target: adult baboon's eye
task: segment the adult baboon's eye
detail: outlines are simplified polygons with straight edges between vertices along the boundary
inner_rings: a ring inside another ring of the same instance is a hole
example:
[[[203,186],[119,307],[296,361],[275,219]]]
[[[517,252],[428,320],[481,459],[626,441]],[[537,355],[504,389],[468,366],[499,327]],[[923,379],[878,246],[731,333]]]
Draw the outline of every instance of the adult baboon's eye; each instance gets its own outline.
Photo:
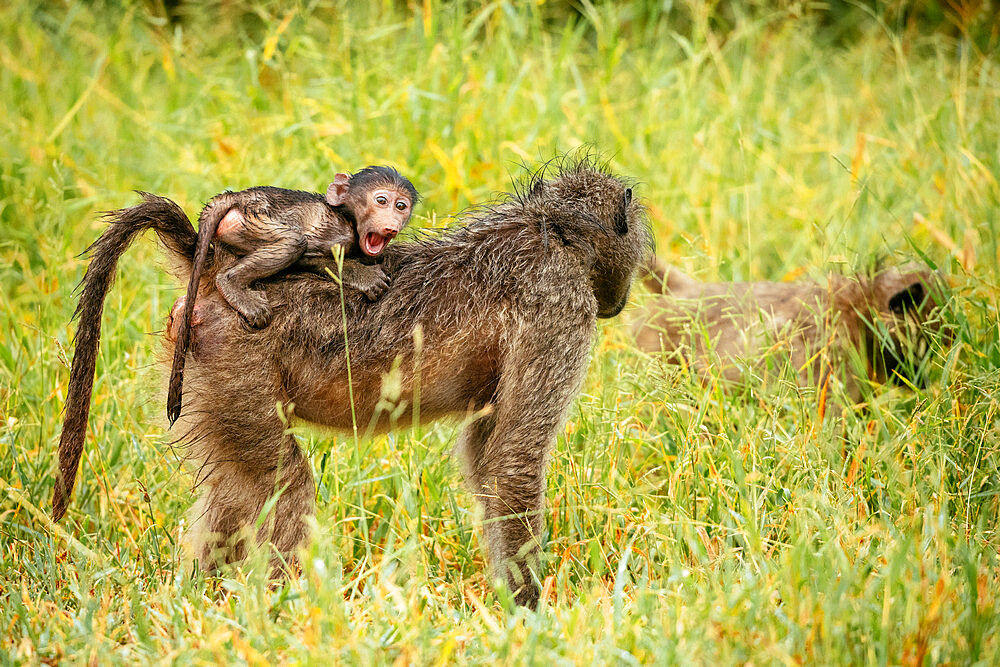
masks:
[[[631,202],[632,200],[632,189],[628,187],[625,191],[625,201],[627,207]]]
[[[387,202],[387,198],[383,195],[379,195],[375,197],[376,201],[379,205],[385,205]]]
[[[406,202],[401,201],[397,201],[396,206],[397,210],[402,211],[404,211],[407,207],[407,206]]]

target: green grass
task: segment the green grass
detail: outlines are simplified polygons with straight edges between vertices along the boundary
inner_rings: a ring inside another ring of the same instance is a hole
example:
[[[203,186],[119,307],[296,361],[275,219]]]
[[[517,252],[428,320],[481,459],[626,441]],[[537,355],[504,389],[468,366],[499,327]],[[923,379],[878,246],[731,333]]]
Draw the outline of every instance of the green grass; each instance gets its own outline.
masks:
[[[70,2],[47,11],[17,0],[0,8],[0,332],[0,662],[410,662],[907,663],[1000,662],[1000,535],[1000,331],[998,325],[1000,162],[1000,62],[980,45],[868,21],[855,37],[832,44],[815,21],[757,10],[725,34],[709,30],[708,8],[693,2],[681,23],[640,3],[591,6],[423,3],[410,14],[398,3],[304,3],[293,11],[231,2],[171,25],[140,5],[122,9]],[[440,226],[448,215],[505,188],[521,167],[584,144],[602,151],[648,203],[661,256],[702,278],[776,280],[922,255],[952,276],[956,345],[935,362],[937,380],[924,391],[877,390],[867,409],[820,420],[813,395],[776,383],[733,396],[721,393],[632,350],[621,318],[601,325],[587,382],[554,451],[549,469],[546,604],[537,614],[507,608],[486,580],[473,507],[450,453],[456,429],[447,423],[362,441],[304,430],[318,478],[317,530],[300,579],[272,589],[253,565],[210,581],[189,573],[179,544],[192,489],[164,430],[159,332],[179,288],[162,271],[151,239],[132,249],[108,300],[87,448],[69,518],[56,528],[46,520],[73,332],[74,287],[86,265],[74,257],[101,232],[97,212],[135,202],[134,188],[170,195],[193,215],[207,198],[224,188],[266,184],[321,190],[337,171],[388,161],[410,176],[424,196],[417,225]]]

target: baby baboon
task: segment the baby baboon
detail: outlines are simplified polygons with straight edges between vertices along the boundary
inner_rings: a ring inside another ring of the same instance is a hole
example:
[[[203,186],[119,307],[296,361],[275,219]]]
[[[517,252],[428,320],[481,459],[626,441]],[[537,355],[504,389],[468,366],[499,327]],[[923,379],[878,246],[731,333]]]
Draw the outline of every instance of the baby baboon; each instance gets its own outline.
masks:
[[[585,373],[597,318],[614,317],[625,305],[635,271],[652,245],[643,209],[623,183],[587,159],[563,165],[553,179],[537,173],[520,193],[470,216],[450,231],[386,249],[383,265],[392,287],[372,304],[356,293],[346,293],[346,319],[342,317],[340,286],[314,275],[287,276],[262,285],[275,314],[268,329],[248,330],[213,290],[206,291],[194,306],[197,317],[180,421],[199,475],[200,498],[190,514],[201,564],[207,568],[242,557],[244,546],[239,537],[252,529],[269,498],[281,492],[255,537],[288,557],[307,537],[305,518],[313,512],[315,493],[310,464],[280,415],[293,408],[297,419],[340,429],[389,428],[453,415],[469,419],[458,441],[465,477],[485,510],[484,531],[494,575],[506,582],[519,604],[536,605],[539,596],[538,551],[543,522],[545,459]],[[396,365],[399,384],[395,411],[384,410],[382,379]],[[80,454],[67,447],[61,454],[64,487],[57,486],[57,515],[61,488],[69,489]],[[162,227],[183,227],[180,218]],[[167,248],[182,253],[176,241]],[[350,377],[345,345],[350,349]]]
[[[271,316],[271,309],[262,291],[250,289],[251,284],[289,268],[322,271],[332,263],[332,247],[340,246],[348,258],[376,258],[409,221],[418,193],[410,181],[390,167],[370,166],[352,175],[337,173],[325,195],[266,186],[219,194],[207,204],[200,215],[197,250],[188,286],[186,303],[177,325],[177,338],[167,402],[168,418],[172,424],[179,414],[184,370],[192,311],[211,243],[219,245],[241,258],[225,270],[215,273],[215,284],[224,299],[255,328],[266,326]],[[345,282],[371,299],[377,298],[387,287],[386,276],[378,265],[353,262],[343,274]]]
[[[831,276],[827,285],[809,282],[701,283],[654,257],[645,282],[659,297],[654,297],[639,310],[631,325],[639,347],[649,353],[664,352],[666,361],[688,365],[703,373],[712,369],[728,381],[747,379],[748,370],[756,374],[766,369],[766,358],[788,361],[796,371],[800,386],[820,386],[831,372],[853,401],[861,397],[861,386],[851,364],[857,357],[866,363],[865,375],[870,381],[923,384],[925,361],[930,348],[929,339],[941,329],[940,308],[944,298],[941,278],[927,269],[883,269],[870,276]]]
[[[199,251],[210,243],[221,244],[241,258],[225,271],[216,274],[216,284],[223,297],[255,328],[265,327],[270,318],[270,309],[264,294],[250,289],[250,284],[291,267],[322,271],[330,265],[333,246],[340,246],[348,258],[376,258],[409,221],[418,194],[411,182],[390,167],[370,166],[352,175],[337,173],[325,195],[266,186],[217,195],[204,207],[199,220]],[[373,265],[370,275],[356,276],[357,288],[374,299],[386,288],[384,273]],[[196,258],[193,277],[200,281],[202,267]],[[189,291],[188,300],[195,296]]]

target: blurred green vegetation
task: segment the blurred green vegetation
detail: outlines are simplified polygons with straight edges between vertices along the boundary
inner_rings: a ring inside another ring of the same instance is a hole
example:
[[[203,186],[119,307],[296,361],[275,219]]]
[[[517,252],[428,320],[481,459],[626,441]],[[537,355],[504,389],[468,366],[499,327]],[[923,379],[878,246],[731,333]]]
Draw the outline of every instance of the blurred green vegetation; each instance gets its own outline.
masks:
[[[905,3],[565,2],[33,3],[17,0],[0,7],[0,323],[0,650],[1,662],[512,662],[997,663],[1000,329],[997,322],[1000,88],[994,3]],[[319,190],[335,172],[374,163],[392,163],[410,177],[424,195],[416,226],[441,226],[454,213],[503,191],[529,165],[583,145],[604,153],[648,205],[661,256],[702,278],[780,280],[921,257],[951,275],[956,344],[935,361],[937,382],[917,393],[883,387],[863,409],[821,420],[814,396],[779,381],[730,396],[633,350],[621,321],[603,323],[589,376],[550,464],[547,606],[536,614],[506,609],[485,578],[472,502],[449,455],[455,429],[447,423],[363,441],[302,430],[317,472],[318,526],[301,579],[270,589],[255,564],[208,581],[189,575],[178,544],[193,493],[163,428],[159,332],[179,288],[162,271],[151,239],[127,254],[107,304],[87,451],[69,519],[56,530],[46,519],[71,350],[73,290],[86,264],[75,257],[102,231],[97,212],[135,202],[134,188],[165,194],[195,216],[201,202],[224,188],[266,184]]]

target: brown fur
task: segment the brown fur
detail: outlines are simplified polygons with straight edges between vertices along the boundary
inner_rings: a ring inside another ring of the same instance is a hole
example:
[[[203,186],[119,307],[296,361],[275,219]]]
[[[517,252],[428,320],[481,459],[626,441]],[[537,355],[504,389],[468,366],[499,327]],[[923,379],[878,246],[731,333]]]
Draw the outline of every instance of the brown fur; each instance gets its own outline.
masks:
[[[940,327],[939,306],[943,301],[942,280],[928,269],[884,269],[871,276],[830,276],[827,285],[809,282],[701,283],[654,257],[645,282],[658,296],[649,300],[633,317],[632,331],[640,348],[651,353],[663,352],[667,361],[691,366],[703,374],[712,369],[727,381],[736,382],[764,372],[767,357],[790,363],[801,386],[822,386],[831,371],[852,400],[858,400],[862,389],[852,369],[852,358],[857,354],[866,364],[865,378],[882,384],[887,381],[923,383],[921,370],[931,337]]]
[[[545,459],[586,371],[596,318],[614,316],[624,307],[635,271],[652,242],[642,208],[621,182],[587,160],[564,166],[554,178],[534,177],[518,195],[468,216],[450,231],[386,249],[383,267],[393,280],[390,289],[374,304],[355,293],[346,293],[346,319],[341,318],[341,290],[334,282],[310,275],[281,278],[264,285],[274,316],[268,329],[251,330],[223,302],[211,282],[203,280],[184,396],[185,410],[180,417],[202,494],[191,514],[200,561],[205,568],[243,556],[240,538],[250,531],[269,498],[281,494],[256,537],[288,555],[307,538],[306,518],[313,513],[314,489],[309,463],[280,416],[278,404],[301,420],[339,429],[352,429],[351,394],[358,426],[384,430],[412,422],[417,386],[421,422],[452,416],[469,419],[457,442],[466,478],[484,508],[484,531],[494,575],[506,583],[520,604],[535,605],[539,597],[538,550],[543,517]],[[395,417],[380,406],[384,376],[397,363],[400,390]],[[349,387],[345,342],[349,347],[353,387]]]

